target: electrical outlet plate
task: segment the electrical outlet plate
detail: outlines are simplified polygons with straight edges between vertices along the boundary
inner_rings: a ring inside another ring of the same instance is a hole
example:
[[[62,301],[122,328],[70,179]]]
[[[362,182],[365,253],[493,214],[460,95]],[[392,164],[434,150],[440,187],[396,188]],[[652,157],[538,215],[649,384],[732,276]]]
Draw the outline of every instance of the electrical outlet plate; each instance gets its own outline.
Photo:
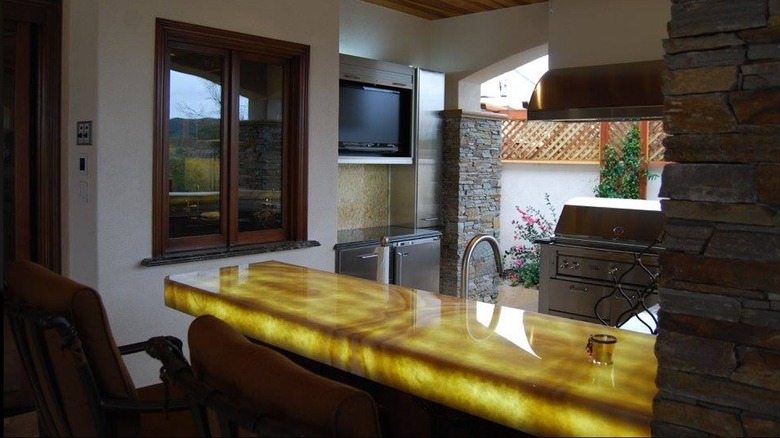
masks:
[[[92,145],[92,121],[78,121],[77,124],[77,145]]]

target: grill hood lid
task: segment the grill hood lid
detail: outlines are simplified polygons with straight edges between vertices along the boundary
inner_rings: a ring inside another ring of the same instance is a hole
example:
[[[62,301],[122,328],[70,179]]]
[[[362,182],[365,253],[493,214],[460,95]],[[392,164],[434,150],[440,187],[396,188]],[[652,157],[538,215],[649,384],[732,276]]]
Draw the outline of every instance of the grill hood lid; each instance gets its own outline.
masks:
[[[616,243],[630,243],[646,245],[655,242],[662,233],[664,222],[664,215],[661,209],[660,201],[656,200],[622,199],[587,197],[576,197],[567,201],[563,207],[554,232],[556,239],[564,238],[597,241],[610,241]]]
[[[545,73],[536,85],[527,109],[528,120],[552,120],[575,121],[656,119],[661,118],[663,114],[663,103],[662,78],[665,67],[664,62],[660,60],[595,66],[554,69]]]

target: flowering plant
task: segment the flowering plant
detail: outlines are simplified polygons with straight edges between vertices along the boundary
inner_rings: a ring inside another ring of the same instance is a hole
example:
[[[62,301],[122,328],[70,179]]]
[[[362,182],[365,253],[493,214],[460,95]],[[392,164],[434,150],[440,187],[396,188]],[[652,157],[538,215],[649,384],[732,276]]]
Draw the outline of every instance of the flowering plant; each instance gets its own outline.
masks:
[[[514,227],[514,241],[520,243],[512,246],[504,255],[504,278],[509,281],[512,286],[536,287],[539,283],[540,255],[540,244],[535,242],[540,239],[550,237],[553,231],[554,224],[537,209],[529,206],[525,210],[518,207],[515,208],[520,215],[520,220],[511,220]],[[549,194],[545,194],[545,203],[553,217],[557,217],[549,198]]]

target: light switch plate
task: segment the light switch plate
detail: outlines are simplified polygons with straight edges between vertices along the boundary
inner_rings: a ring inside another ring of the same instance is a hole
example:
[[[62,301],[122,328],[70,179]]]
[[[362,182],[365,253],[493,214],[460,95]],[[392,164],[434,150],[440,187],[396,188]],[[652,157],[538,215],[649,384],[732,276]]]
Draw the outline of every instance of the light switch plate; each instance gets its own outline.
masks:
[[[77,145],[92,145],[92,121],[77,121]]]
[[[81,154],[77,154],[77,171],[79,175],[85,176],[89,176],[89,171],[88,154],[84,153],[79,153]]]

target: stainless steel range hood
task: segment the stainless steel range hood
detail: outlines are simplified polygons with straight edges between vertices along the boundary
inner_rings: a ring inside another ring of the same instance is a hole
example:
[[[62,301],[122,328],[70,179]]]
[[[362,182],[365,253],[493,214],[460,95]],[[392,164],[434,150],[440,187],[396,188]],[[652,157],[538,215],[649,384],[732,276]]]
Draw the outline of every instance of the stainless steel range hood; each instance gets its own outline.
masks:
[[[660,119],[663,114],[662,76],[665,67],[662,60],[548,70],[537,84],[527,108],[528,120],[551,120],[574,121]]]

